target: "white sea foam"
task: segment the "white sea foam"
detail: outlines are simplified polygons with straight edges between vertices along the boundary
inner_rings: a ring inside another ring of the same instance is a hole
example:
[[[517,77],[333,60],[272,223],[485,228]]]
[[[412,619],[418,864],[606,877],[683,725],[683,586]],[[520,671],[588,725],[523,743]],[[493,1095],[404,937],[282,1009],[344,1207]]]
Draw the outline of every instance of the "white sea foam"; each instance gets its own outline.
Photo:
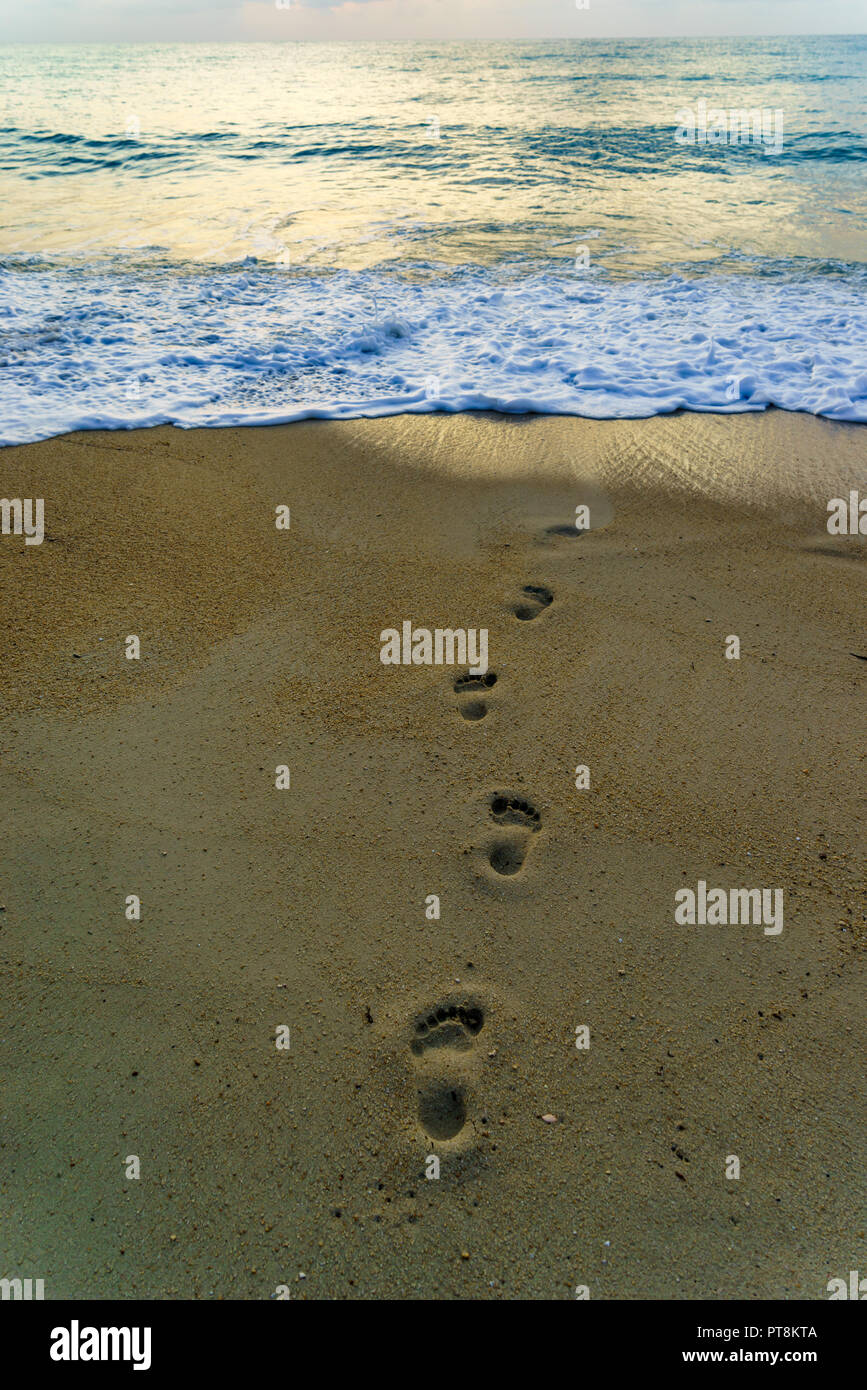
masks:
[[[737,412],[776,406],[848,421],[867,421],[867,301],[860,278],[756,276],[645,277],[631,282],[563,272],[504,273],[475,268],[404,275],[370,270],[311,276],[253,264],[213,270],[69,270],[33,265],[0,271],[0,442],[21,443],[75,429],[124,428],[170,422],[185,427],[277,423],[312,417],[337,418],[470,409],[572,414],[598,418],[641,417],[678,410]]]

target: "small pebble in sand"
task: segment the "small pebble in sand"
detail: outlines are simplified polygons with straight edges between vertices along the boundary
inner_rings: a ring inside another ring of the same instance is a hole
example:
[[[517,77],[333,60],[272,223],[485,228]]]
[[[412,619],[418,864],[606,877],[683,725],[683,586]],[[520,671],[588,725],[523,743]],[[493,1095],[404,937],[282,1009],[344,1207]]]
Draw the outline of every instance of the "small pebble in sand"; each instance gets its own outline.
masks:
[[[542,1121],[549,1124],[553,1124],[558,1122],[558,1117],[554,1115],[549,1113],[544,1115],[541,1117]]]

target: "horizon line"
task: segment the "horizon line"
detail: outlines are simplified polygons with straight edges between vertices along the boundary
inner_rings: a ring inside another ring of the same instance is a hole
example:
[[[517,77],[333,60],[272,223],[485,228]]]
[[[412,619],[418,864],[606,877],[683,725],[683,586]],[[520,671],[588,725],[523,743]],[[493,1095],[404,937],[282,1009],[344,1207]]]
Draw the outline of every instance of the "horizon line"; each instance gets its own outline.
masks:
[[[654,34],[544,35],[536,38],[520,37],[502,39],[494,38],[465,37],[428,39],[403,37],[387,38],[381,36],[376,38],[254,38],[164,39],[145,38],[36,40],[20,39],[0,40],[0,48],[21,46],[36,47],[75,47],[171,44],[188,46],[300,44],[342,45],[359,44],[423,44],[427,46],[443,46],[449,44],[528,44],[554,42],[571,42],[582,43],[613,40],[621,41],[670,40],[681,42],[695,42],[717,39],[793,39],[826,37],[867,38],[867,31],[831,31],[820,31],[725,34]]]

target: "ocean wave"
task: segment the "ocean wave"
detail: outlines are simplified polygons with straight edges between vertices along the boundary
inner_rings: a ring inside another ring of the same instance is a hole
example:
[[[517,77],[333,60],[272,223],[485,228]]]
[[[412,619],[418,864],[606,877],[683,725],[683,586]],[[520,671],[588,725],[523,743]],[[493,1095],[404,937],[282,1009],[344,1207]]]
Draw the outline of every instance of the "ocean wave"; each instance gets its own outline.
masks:
[[[267,266],[244,265],[213,269],[64,269],[20,263],[0,271],[0,442],[12,445],[76,429],[125,428],[166,422],[188,427],[477,409],[581,415],[596,418],[643,417],[682,409],[729,413],[779,407],[841,420],[867,422],[867,305],[863,273],[818,275],[666,275],[619,281],[594,273],[427,267],[427,274],[382,269],[314,275]]]
[[[477,169],[496,158],[511,182],[537,182],[551,176],[546,160],[555,160],[575,174],[595,164],[622,174],[718,170],[723,166],[763,160],[768,151],[761,141],[683,146],[675,140],[676,112],[673,105],[670,124],[623,126],[600,124],[566,128],[562,124],[530,128],[492,123],[476,126],[456,123],[447,127],[447,139],[431,142],[426,119],[403,123],[397,130],[374,132],[364,125],[261,127],[254,138],[240,130],[133,135],[127,132],[95,137],[61,131],[0,130],[0,171],[22,175],[30,180],[61,175],[75,176],[107,170],[143,177],[174,174],[194,166],[197,171],[227,169],[241,160],[302,164],[310,161],[371,162],[393,171],[439,169],[455,173]],[[786,130],[781,148],[773,152],[774,160],[785,161],[790,170],[802,163],[844,164],[867,161],[867,139],[861,131],[841,129]]]

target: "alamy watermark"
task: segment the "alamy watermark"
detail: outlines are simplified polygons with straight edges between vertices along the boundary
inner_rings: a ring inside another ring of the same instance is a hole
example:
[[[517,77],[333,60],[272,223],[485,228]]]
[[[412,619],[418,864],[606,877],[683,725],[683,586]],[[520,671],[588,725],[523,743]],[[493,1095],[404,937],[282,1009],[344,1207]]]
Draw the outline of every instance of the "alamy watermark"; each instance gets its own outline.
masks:
[[[44,1300],[44,1279],[1,1278],[0,1283],[0,1301],[21,1301]]]
[[[0,502],[0,530],[3,536],[10,535],[24,535],[26,545],[40,545],[44,538],[44,499],[10,499],[2,498]]]
[[[830,534],[867,535],[867,497],[861,498],[857,490],[850,490],[848,498],[831,498],[827,504],[828,518],[826,525]]]
[[[402,629],[392,628],[382,630],[380,634],[380,661],[384,664],[421,665],[442,664],[467,666],[471,676],[485,675],[488,669],[488,629],[440,629],[413,628],[412,620],[403,620]]]
[[[709,107],[704,99],[700,99],[694,108],[682,108],[675,113],[677,127],[674,140],[683,145],[725,144],[734,145],[763,145],[763,154],[778,154],[782,151],[784,134],[784,111],[779,108],[725,109]]]
[[[867,1300],[867,1278],[860,1278],[858,1270],[850,1270],[848,1280],[841,1277],[836,1277],[829,1280],[826,1287],[830,1300],[854,1300],[863,1301]]]
[[[682,888],[675,892],[675,922],[679,925],[764,925],[764,935],[779,935],[783,929],[783,889],[737,889],[708,888],[706,881],[700,880],[696,889]]]
[[[69,1327],[57,1326],[51,1332],[50,1358],[56,1362],[85,1361],[118,1361],[131,1362],[134,1370],[148,1370],[151,1365],[151,1327],[112,1327],[80,1326],[78,1319],[73,1319]]]

